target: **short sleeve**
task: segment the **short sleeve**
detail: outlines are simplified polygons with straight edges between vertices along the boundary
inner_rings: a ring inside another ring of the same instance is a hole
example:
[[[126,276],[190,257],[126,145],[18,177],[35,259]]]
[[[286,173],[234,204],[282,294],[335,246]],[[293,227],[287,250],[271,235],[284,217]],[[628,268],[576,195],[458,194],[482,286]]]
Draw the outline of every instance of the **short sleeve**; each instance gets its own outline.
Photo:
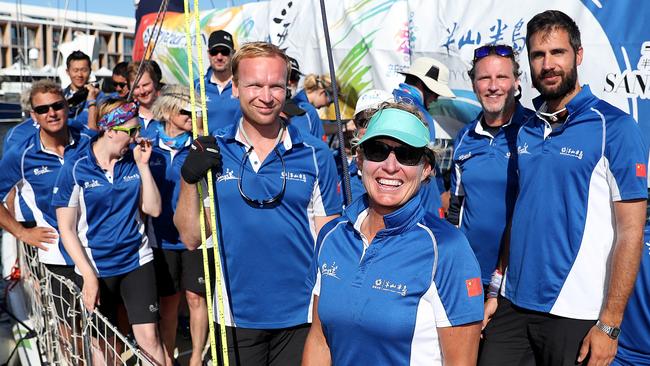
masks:
[[[607,125],[605,154],[609,167],[608,172],[613,201],[620,201],[647,198],[647,176],[648,148],[635,121],[630,116],[624,116]]]
[[[6,197],[13,187],[22,180],[21,162],[22,156],[18,153],[22,152],[22,149],[10,149],[0,162],[0,170],[3,174],[0,174],[0,198],[3,202],[6,198]]]
[[[319,116],[317,111],[314,109],[308,110],[307,114],[310,121],[310,133],[317,138],[321,140],[324,135],[324,129],[322,123],[322,121]]]
[[[73,172],[77,161],[67,160],[59,172],[53,189],[52,202],[52,207],[77,207],[79,203],[80,187],[75,180]]]
[[[434,277],[433,287],[436,292],[434,296],[434,309],[437,327],[457,326],[483,320],[483,291],[480,268],[469,244],[463,235],[449,224],[449,233],[436,236],[438,251],[438,259]]]
[[[316,157],[316,162],[318,169],[317,180],[313,190],[311,201],[314,209],[314,215],[319,217],[328,216],[336,214],[340,214],[342,205],[342,197],[339,186],[339,177],[336,169],[336,165],[333,157],[324,144],[319,141],[321,146],[314,146]]]

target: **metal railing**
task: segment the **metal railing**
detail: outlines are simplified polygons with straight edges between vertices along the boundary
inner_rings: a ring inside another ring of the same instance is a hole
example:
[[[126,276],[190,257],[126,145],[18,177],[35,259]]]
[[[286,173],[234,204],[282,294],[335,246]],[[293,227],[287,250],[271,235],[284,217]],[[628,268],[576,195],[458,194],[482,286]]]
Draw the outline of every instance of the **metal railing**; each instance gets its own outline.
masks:
[[[14,279],[8,294],[10,307],[16,322],[13,332],[18,346],[22,348],[21,362],[25,365],[25,359],[29,365],[90,365],[94,366],[109,365],[155,365],[148,356],[126,337],[98,311],[90,312],[85,309],[81,296],[81,292],[73,281],[51,272],[39,262],[36,248],[17,243],[17,265],[20,270],[20,279]]]

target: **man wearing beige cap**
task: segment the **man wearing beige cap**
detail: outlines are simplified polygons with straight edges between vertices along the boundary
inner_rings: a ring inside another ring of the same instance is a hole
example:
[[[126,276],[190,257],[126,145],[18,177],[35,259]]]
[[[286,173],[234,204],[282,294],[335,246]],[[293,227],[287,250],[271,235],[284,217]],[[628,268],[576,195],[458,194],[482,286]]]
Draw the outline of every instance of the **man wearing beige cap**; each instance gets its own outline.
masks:
[[[434,142],[436,137],[435,132],[435,122],[428,110],[428,106],[437,100],[439,96],[454,98],[455,95],[448,85],[449,77],[449,69],[439,61],[431,58],[422,57],[415,60],[411,66],[407,71],[401,73],[406,77],[404,82],[399,84],[398,88],[393,90],[393,94],[395,101],[403,101],[414,104],[423,115],[429,128],[431,142]],[[427,205],[436,216],[444,217],[444,211],[442,207],[442,200],[440,196],[440,191],[445,191],[444,183],[439,173],[434,183],[428,185],[429,196]]]
[[[435,141],[435,134],[434,121],[428,110],[429,104],[436,101],[441,96],[454,98],[455,95],[448,85],[449,77],[449,69],[439,61],[431,58],[422,57],[415,60],[408,70],[400,73],[406,76],[405,81],[399,84],[398,88],[392,92],[396,101],[406,101],[414,104],[424,115],[429,127],[430,133],[431,141]]]

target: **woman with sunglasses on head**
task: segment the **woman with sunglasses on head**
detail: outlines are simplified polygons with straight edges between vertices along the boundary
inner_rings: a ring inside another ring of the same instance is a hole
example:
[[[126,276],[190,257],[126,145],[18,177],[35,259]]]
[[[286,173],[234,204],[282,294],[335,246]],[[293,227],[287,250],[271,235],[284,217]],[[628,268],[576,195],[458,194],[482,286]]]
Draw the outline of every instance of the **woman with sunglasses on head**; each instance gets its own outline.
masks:
[[[150,142],[138,137],[140,125],[137,119],[138,107],[135,103],[119,100],[109,102],[115,107],[98,121],[100,132],[92,141],[87,150],[75,159],[67,160],[60,172],[55,185],[52,203],[56,210],[63,245],[74,261],[85,307],[91,311],[97,308],[111,323],[116,324],[118,303],[124,303],[138,345],[160,364],[164,363],[164,354],[157,330],[158,312],[158,302],[152,252],[146,234],[142,215],[159,216],[161,209],[161,199],[148,164],[152,149]],[[133,152],[129,147],[135,142]]]
[[[313,286],[313,321],[304,351],[303,365],[351,365],[362,364],[385,365],[476,365],[483,308],[483,297],[478,264],[464,236],[450,224],[423,210],[420,189],[423,182],[428,179],[434,160],[430,147],[429,132],[421,116],[413,106],[397,103],[386,103],[381,105],[370,121],[365,135],[356,143],[363,183],[367,192],[346,209],[344,215],[324,226],[319,235],[310,281]]]
[[[305,133],[309,133],[320,139],[324,136],[324,130],[317,109],[328,106],[333,102],[333,94],[332,83],[330,77],[325,75],[308,74],[305,78],[303,84],[303,89],[295,95],[292,99],[299,107],[307,112],[302,119],[292,118],[292,123],[300,128],[301,132]]]
[[[172,365],[178,324],[178,309],[183,289],[190,312],[190,330],[192,337],[192,353],[189,366],[200,365],[202,352],[208,335],[208,322],[202,250],[189,251],[181,241],[177,228],[172,224],[180,187],[180,171],[189,151],[192,140],[191,135],[192,128],[190,91],[187,86],[175,85],[164,86],[152,108],[154,118],[159,121],[156,127],[156,136],[152,142],[153,150],[149,163],[153,176],[162,196],[167,198],[162,203],[162,211],[160,216],[150,219],[148,227],[150,240],[153,247],[161,315],[160,328],[162,339],[166,349],[167,365]],[[209,268],[214,269],[212,249],[209,249]],[[200,114],[200,106],[195,108]],[[214,272],[210,277],[214,279]]]

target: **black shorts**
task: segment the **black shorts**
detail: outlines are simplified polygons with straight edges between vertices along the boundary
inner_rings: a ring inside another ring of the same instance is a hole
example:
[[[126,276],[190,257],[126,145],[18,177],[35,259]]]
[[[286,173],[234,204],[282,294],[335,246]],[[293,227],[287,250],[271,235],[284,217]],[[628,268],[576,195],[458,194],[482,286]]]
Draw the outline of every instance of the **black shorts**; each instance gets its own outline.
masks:
[[[227,343],[228,341],[229,364],[239,366],[284,366],[301,365],[303,349],[310,326],[310,324],[303,324],[291,328],[273,329],[254,329],[226,327]],[[217,341],[217,349],[218,365],[222,365],[221,344],[221,338],[219,334],[219,325],[214,323]]]
[[[539,366],[569,366],[587,364],[588,359],[581,363],[576,362],[582,341],[596,321],[572,319],[525,309],[518,307],[505,298],[498,296],[498,307],[493,317],[484,330],[484,337],[479,356],[478,366],[500,366],[504,365]]]
[[[158,288],[158,292],[161,297],[174,295],[184,289],[185,290],[200,294],[205,294],[204,264],[202,250],[198,249],[193,251],[185,250],[176,250],[154,249],[154,259]],[[211,287],[214,287],[215,279],[213,248],[208,248],[208,265],[210,269],[210,277]]]
[[[115,276],[99,278],[100,304],[97,309],[113,324],[117,324],[118,305],[123,303],[127,312],[130,324],[139,324],[154,323],[158,321],[159,317],[159,307],[154,266],[153,262],[149,262],[130,272]],[[81,288],[83,281],[82,276],[77,276]]]
[[[70,312],[71,307],[74,311],[74,307],[79,305],[75,303],[75,288],[70,286],[70,285],[75,283],[76,274],[74,270],[74,266],[45,264],[44,265],[49,271],[58,276],[52,276],[50,281],[51,291],[57,318],[64,320],[68,325],[72,325],[71,320],[73,316]],[[59,280],[59,276],[72,281],[72,283],[67,283],[63,280]],[[43,291],[47,291],[46,289],[42,289]]]

